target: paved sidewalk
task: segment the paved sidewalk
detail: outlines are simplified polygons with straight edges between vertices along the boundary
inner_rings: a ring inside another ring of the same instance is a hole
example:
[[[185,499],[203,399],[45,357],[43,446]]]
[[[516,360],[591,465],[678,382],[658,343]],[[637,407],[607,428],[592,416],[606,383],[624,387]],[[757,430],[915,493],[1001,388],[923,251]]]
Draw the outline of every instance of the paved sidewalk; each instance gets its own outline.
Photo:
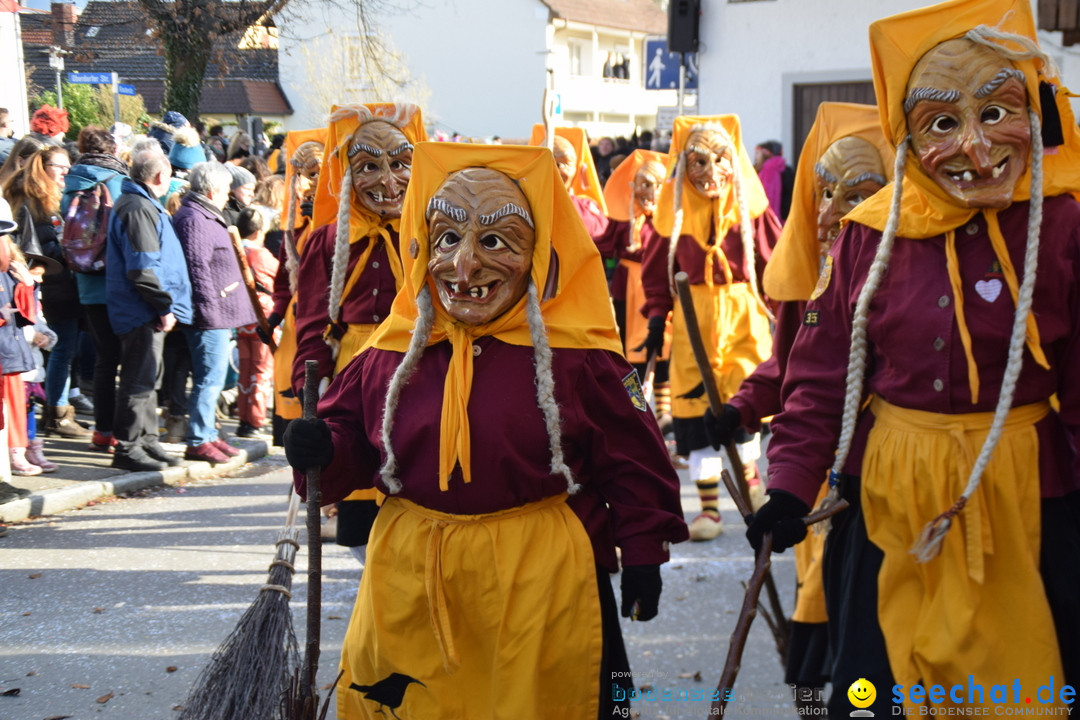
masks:
[[[267,455],[270,443],[269,438],[257,440],[234,437],[236,420],[222,421],[222,436],[244,452],[227,463],[212,465],[206,462],[184,461],[182,465],[155,472],[133,472],[111,468],[112,454],[88,450],[89,440],[66,439],[53,436],[45,437],[45,457],[60,466],[56,472],[29,477],[13,476],[10,481],[12,485],[32,491],[32,495],[0,505],[0,521],[7,522],[23,520],[29,517],[51,514],[80,507],[100,498],[123,494],[154,486],[177,484],[190,479],[200,479],[224,475]],[[163,443],[164,448],[182,458],[185,445]],[[82,421],[91,419],[80,415]]]

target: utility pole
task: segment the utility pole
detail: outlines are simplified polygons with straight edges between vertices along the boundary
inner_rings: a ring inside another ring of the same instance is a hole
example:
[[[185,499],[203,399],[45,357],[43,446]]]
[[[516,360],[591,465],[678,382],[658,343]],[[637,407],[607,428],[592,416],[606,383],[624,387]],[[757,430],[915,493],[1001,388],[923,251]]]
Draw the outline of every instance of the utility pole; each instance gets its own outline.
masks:
[[[68,53],[59,46],[53,45],[48,49],[49,61],[50,67],[54,69],[56,74],[56,81],[57,103],[59,109],[63,109],[63,101],[61,75],[65,65],[63,55]]]

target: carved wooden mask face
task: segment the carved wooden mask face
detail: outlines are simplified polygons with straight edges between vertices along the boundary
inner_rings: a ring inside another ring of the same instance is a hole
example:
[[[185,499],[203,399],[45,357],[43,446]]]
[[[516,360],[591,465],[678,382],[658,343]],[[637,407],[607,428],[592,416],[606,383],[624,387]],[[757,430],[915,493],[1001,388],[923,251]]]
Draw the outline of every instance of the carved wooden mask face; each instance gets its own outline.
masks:
[[[686,176],[695,190],[709,198],[718,198],[732,181],[734,173],[732,151],[727,136],[716,130],[699,130],[689,134],[684,151],[686,163]]]
[[[857,137],[845,137],[833,143],[821,157],[815,168],[815,195],[818,210],[817,225],[818,238],[824,252],[828,251],[841,229],[841,219],[856,206],[882,188],[887,183],[884,164],[876,147],[868,141]]]
[[[302,202],[309,202],[313,200],[319,174],[323,160],[324,147],[322,143],[311,141],[298,145],[291,161],[296,172],[297,182],[297,193]]]
[[[665,174],[665,168],[661,163],[653,161],[645,164],[637,171],[633,183],[634,200],[639,210],[645,215],[651,217],[656,207],[656,197]]]
[[[1002,208],[1010,205],[1016,183],[1025,171],[1031,143],[1027,92],[1023,74],[992,49],[965,39],[957,39],[940,44],[921,58],[909,78],[905,111],[913,148],[925,172],[959,205],[970,208]]]
[[[440,187],[429,201],[426,213],[431,248],[428,272],[435,282],[439,299],[449,315],[462,324],[476,326],[491,322],[516,305],[528,289],[535,238],[535,231],[528,201],[516,184],[504,174],[487,168],[471,168],[452,174]]]
[[[554,140],[553,150],[553,154],[559,174],[568,191],[571,187],[574,175],[577,168],[577,155],[572,143],[568,140],[560,136],[556,136]]]
[[[403,199],[411,174],[413,147],[400,129],[385,121],[374,120],[360,126],[348,143],[347,154],[352,172],[353,193],[364,208],[386,219],[400,218]]]

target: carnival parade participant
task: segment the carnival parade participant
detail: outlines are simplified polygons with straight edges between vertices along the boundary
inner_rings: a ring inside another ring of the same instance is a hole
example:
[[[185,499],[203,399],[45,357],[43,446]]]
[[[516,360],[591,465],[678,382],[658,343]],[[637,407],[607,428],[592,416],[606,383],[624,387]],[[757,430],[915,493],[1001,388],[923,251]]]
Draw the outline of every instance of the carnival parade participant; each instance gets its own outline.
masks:
[[[1015,682],[1028,694],[1045,682],[1078,682],[1079,504],[1074,448],[1080,424],[1076,366],[1080,207],[1070,194],[1080,188],[1080,137],[1064,90],[1049,59],[1038,47],[1030,3],[1025,0],[954,0],[874,22],[869,33],[882,128],[898,150],[893,185],[856,207],[832,249],[790,355],[783,404],[769,448],[770,498],[747,530],[754,545],[770,530],[777,551],[797,542],[805,532],[801,522],[831,466],[829,501],[840,494],[852,503],[848,518],[830,534],[826,583],[831,623],[839,623],[848,639],[836,647],[830,714],[847,712],[846,687],[863,677],[879,688]],[[963,698],[971,705],[1025,704],[1021,696]],[[880,693],[870,711],[888,713],[891,696]],[[1054,712],[1061,697],[1054,696],[1041,709]],[[904,693],[905,706],[919,701]]]
[[[611,536],[623,552],[622,612],[646,620],[656,615],[660,591],[659,565],[668,559],[667,543],[686,539],[676,478],[654,420],[649,417],[633,371],[621,356],[601,264],[559,179],[550,153],[542,148],[422,143],[417,149],[401,230],[411,243],[404,255],[404,284],[388,320],[332,383],[319,404],[320,421],[295,420],[286,432],[285,449],[295,470],[323,466],[323,491],[328,500],[374,484],[388,496],[375,522],[355,611],[344,641],[337,707],[341,718],[373,718],[382,710],[372,691],[392,678],[406,685],[397,714],[408,717],[477,718],[597,718],[599,706],[604,648],[595,562],[608,548],[593,544],[580,518],[566,504],[568,493],[597,492],[612,509]],[[620,442],[610,442],[610,429],[619,428]]]
[[[677,454],[688,457],[690,475],[698,489],[703,511],[691,522],[690,533],[692,540],[712,540],[720,533],[719,486],[724,457],[710,448],[702,417],[708,402],[687,334],[685,318],[674,296],[674,274],[679,270],[687,272],[701,336],[711,360],[713,377],[723,399],[730,398],[757,365],[769,357],[771,344],[768,312],[758,291],[759,275],[781,230],[742,142],[738,118],[734,114],[708,117],[681,116],[675,119],[668,179],[661,190],[652,222],[662,238],[646,246],[641,266],[648,331],[643,347],[647,352],[662,352],[668,315],[673,312],[670,369],[672,408]],[[760,492],[760,480],[755,463],[761,452],[757,435],[740,443],[740,457],[749,483]]]
[[[298,281],[299,258],[313,229],[313,212],[316,187],[322,164],[327,132],[326,128],[288,132],[282,149],[288,160],[285,165],[286,195],[283,211],[286,233],[279,251],[279,268],[274,281],[273,296],[274,304],[268,319],[272,331],[280,327],[274,359],[273,433],[275,444],[280,444],[286,421],[301,416],[301,408],[292,385],[292,367],[296,350],[295,317],[295,298]]]
[[[313,222],[316,226],[300,257],[296,296],[296,353],[293,365],[293,388],[298,394],[302,386],[306,359],[318,360],[321,376],[327,383],[346,365],[388,313],[403,278],[398,243],[398,229],[404,196],[411,172],[413,146],[426,138],[419,107],[409,104],[376,103],[333,107],[327,137],[327,155],[316,192]],[[364,546],[377,508],[375,490],[363,490],[338,504],[337,537],[339,544],[355,547]]]
[[[635,151],[612,172],[604,191],[613,236],[618,239],[616,246],[619,264],[612,277],[610,287],[614,307],[623,337],[624,353],[638,372],[642,382],[646,382],[646,367],[649,359],[641,346],[647,335],[646,318],[639,312],[645,301],[641,283],[641,260],[645,245],[654,242],[659,237],[652,222],[657,196],[665,175],[666,154],[640,149]],[[665,332],[665,345],[656,359],[653,381],[653,410],[664,431],[671,424],[670,386],[668,382],[668,363],[670,344],[670,323]]]
[[[764,419],[781,412],[781,386],[796,333],[804,320],[806,304],[813,296],[818,275],[841,228],[841,218],[887,184],[887,171],[891,171],[893,150],[881,131],[877,106],[827,102],[820,105],[801,154],[795,176],[791,211],[764,273],[763,288],[768,298],[777,304],[772,355],[747,378],[717,418],[708,409],[704,419],[711,443],[716,450],[730,443],[739,427],[757,433]],[[830,675],[829,631],[841,641],[844,628],[829,626],[821,567],[826,534],[814,533],[795,547],[796,573],[796,602],[792,617],[785,682],[796,688],[795,701],[801,708],[819,702]]]

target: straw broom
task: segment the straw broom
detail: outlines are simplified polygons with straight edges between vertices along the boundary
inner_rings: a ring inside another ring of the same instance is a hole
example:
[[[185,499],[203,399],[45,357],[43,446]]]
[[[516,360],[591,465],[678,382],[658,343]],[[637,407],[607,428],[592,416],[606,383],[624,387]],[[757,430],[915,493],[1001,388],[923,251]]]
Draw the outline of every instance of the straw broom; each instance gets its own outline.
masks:
[[[267,581],[236,627],[214,653],[209,663],[198,676],[185,702],[179,720],[235,720],[239,718],[276,718],[281,696],[286,689],[299,662],[298,645],[289,604],[299,529],[295,525],[300,497],[292,491],[285,525],[278,537],[276,555],[270,567]]]

